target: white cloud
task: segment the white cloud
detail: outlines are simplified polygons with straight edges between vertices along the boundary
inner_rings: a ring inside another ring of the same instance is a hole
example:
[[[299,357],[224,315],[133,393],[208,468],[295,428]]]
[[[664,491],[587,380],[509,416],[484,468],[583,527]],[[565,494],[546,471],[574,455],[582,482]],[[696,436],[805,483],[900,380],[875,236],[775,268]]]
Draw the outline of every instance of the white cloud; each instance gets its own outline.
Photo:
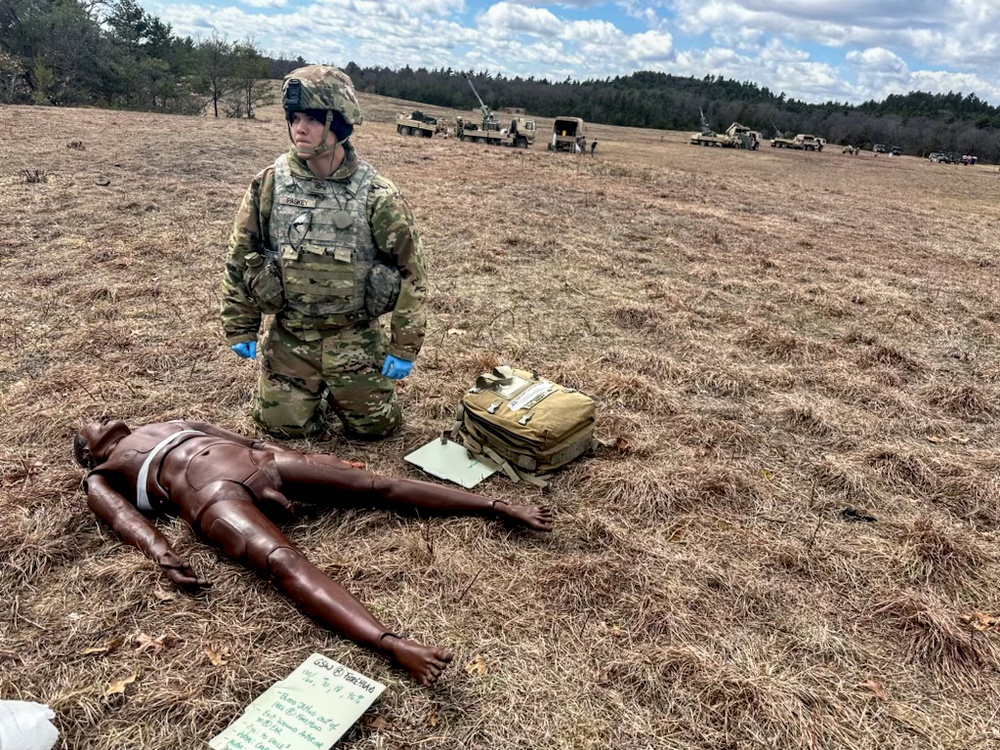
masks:
[[[732,29],[753,30],[794,43],[818,44],[836,47],[881,47],[894,50],[897,54],[933,65],[976,66],[1000,64],[1000,33],[991,30],[1000,26],[1000,4],[989,0],[843,0],[836,2],[821,0],[673,0],[672,7],[679,30],[690,35],[711,34],[716,41],[730,38]]]
[[[908,67],[904,60],[894,53],[881,47],[866,49],[862,51],[849,51],[845,58],[849,63],[866,72],[900,75],[908,73]]]
[[[672,58],[673,48],[673,41],[671,35],[663,32],[655,31],[649,31],[631,36],[628,40],[626,52],[629,59],[639,64],[655,61],[664,61]]]
[[[486,12],[479,16],[479,22],[487,29],[496,32],[526,33],[541,36],[559,37],[562,32],[563,22],[551,12],[542,8],[535,8],[503,2],[499,2],[489,8]]]
[[[563,36],[568,40],[609,45],[623,43],[625,36],[617,27],[607,21],[599,20],[579,21],[573,22],[564,27]]]

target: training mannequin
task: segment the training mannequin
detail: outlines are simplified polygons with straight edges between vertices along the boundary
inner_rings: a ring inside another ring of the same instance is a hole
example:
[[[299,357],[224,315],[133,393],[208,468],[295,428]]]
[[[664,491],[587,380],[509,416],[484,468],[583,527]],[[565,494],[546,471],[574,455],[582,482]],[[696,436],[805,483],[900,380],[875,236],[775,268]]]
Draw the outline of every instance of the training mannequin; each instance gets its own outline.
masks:
[[[274,581],[276,585],[310,615],[336,632],[395,660],[421,685],[433,684],[452,657],[447,650],[423,645],[392,633],[350,593],[311,564],[265,514],[276,509],[292,512],[290,497],[337,505],[365,504],[439,512],[477,513],[502,517],[537,531],[552,530],[552,510],[545,506],[511,505],[461,490],[416,480],[381,477],[328,454],[306,454],[246,437],[206,423],[182,421],[154,423],[131,430],[122,420],[110,419],[89,424],[75,437],[74,450],[77,461],[90,470],[83,484],[90,508],[123,539],[159,565],[165,575],[177,585],[195,590],[208,585],[175,550],[144,514],[171,513],[179,515],[223,552]]]

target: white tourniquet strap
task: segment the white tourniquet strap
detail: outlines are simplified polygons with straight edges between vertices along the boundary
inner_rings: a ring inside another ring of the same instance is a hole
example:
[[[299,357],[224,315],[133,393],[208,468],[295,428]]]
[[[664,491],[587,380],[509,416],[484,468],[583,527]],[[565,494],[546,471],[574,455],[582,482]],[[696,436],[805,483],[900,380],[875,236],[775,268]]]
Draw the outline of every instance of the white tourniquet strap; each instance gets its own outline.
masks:
[[[186,429],[172,434],[166,437],[152,449],[141,467],[138,475],[136,488],[137,506],[140,510],[151,511],[152,509],[147,492],[147,486],[149,470],[152,463],[159,454],[172,443],[182,436],[190,434],[200,434],[197,430]]]

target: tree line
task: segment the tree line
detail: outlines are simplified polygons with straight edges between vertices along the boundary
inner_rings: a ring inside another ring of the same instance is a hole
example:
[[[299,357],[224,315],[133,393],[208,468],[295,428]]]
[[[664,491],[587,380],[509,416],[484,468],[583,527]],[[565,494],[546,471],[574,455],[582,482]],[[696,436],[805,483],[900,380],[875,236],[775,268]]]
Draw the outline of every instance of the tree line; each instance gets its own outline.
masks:
[[[1000,161],[1000,111],[973,94],[912,92],[854,106],[846,102],[806,103],[750,82],[709,75],[698,79],[642,70],[627,76],[584,81],[510,77],[484,71],[458,71],[451,69],[364,67],[350,61],[345,67],[361,91],[451,108],[475,110],[479,106],[465,77],[469,77],[485,103],[493,109],[518,108],[539,116],[578,116],[589,122],[657,129],[695,130],[704,116],[711,127],[722,131],[734,120],[762,131],[765,137],[786,133],[814,133],[833,143],[869,149],[875,142],[900,147],[907,153],[921,155],[934,151],[977,154],[983,160]],[[27,103],[74,106],[84,105],[230,117],[254,117],[257,108],[272,101],[274,87],[268,83],[307,61],[265,54],[253,39],[230,40],[216,33],[202,40],[175,35],[170,25],[143,10],[136,0],[0,0],[0,103]]]
[[[143,10],[135,0],[1,0],[0,5],[0,103],[28,103],[67,106],[83,105],[189,114],[208,112],[218,117],[253,117],[258,107],[269,102],[273,94],[269,80],[305,61],[277,61],[265,55],[253,39],[231,41],[218,34],[199,40],[174,34],[170,25]]]

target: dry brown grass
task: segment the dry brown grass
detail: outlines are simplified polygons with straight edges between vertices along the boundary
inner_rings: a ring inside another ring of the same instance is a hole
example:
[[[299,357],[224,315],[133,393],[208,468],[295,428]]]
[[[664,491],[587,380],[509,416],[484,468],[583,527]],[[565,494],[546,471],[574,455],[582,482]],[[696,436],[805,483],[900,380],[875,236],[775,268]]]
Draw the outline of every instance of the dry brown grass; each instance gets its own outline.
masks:
[[[380,445],[351,444],[338,435],[306,447],[333,451],[385,473],[417,476],[401,457],[448,426],[455,403],[476,374],[504,360],[536,369],[599,398],[599,434],[611,444],[563,471],[547,495],[493,478],[483,491],[510,500],[552,502],[559,514],[556,533],[542,538],[474,518],[415,519],[377,511],[310,512],[285,526],[310,557],[403,633],[456,650],[456,664],[433,691],[416,687],[389,664],[311,623],[270,587],[201,543],[181,522],[162,523],[168,537],[215,586],[196,599],[177,592],[142,557],[89,516],[70,455],[71,435],[85,420],[111,413],[135,422],[190,416],[249,433],[254,369],[227,351],[216,319],[219,277],[233,212],[251,176],[286,146],[278,111],[265,111],[256,123],[84,110],[1,108],[0,175],[0,311],[0,697],[44,701],[54,706],[66,749],[199,747],[266,687],[318,649],[390,685],[375,709],[386,721],[352,729],[346,747],[742,750],[765,747],[841,750],[986,747],[996,743],[998,632],[973,628],[972,612],[1000,615],[1000,455],[996,442],[999,377],[996,168],[765,150],[749,153],[693,148],[684,134],[595,126],[596,159],[396,136],[390,120],[406,103],[366,96],[369,117],[356,138],[361,152],[406,191],[423,232],[432,282],[427,346],[412,376],[399,385],[408,420],[403,433]],[[163,636],[163,652],[138,651],[139,635]],[[124,694],[106,694],[110,682],[134,675]],[[207,649],[229,649],[226,664],[212,665]],[[487,671],[464,669],[479,656]]]

